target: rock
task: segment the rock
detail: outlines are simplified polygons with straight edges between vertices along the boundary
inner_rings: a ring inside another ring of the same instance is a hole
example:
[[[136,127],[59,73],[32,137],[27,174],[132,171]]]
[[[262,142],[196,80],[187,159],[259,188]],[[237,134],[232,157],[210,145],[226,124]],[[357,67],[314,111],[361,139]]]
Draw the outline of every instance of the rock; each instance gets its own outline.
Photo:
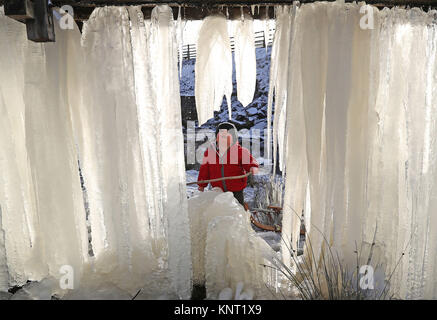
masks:
[[[246,109],[247,114],[250,116],[252,116],[258,113],[258,109],[254,107],[249,107],[251,108]]]

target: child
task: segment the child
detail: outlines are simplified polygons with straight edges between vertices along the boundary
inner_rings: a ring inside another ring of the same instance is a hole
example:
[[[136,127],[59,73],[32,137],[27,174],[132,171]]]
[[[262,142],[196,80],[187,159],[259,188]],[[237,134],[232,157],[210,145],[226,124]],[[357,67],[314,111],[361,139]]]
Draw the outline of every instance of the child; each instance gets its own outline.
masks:
[[[219,124],[216,130],[216,145],[207,149],[204,154],[197,181],[213,179],[224,177],[238,176],[243,175],[249,172],[256,175],[259,166],[257,162],[246,148],[241,147],[238,142],[237,130],[233,124],[228,122],[224,122]],[[244,196],[243,191],[247,184],[247,177],[239,179],[234,179],[211,182],[212,187],[220,187],[224,192],[229,191],[233,192],[235,198],[244,206]],[[199,183],[199,190],[203,191],[208,184],[206,183]]]

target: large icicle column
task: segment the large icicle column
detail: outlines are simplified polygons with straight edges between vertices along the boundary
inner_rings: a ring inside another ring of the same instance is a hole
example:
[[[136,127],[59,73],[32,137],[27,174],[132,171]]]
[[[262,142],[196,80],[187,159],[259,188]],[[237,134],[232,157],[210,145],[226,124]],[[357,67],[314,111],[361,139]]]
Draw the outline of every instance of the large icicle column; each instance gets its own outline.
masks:
[[[201,125],[214,116],[214,111],[219,111],[223,100],[223,96],[226,96],[228,108],[229,118],[231,118],[232,71],[232,55],[226,17],[223,15],[212,15],[205,18],[200,29],[197,42],[197,51],[195,67],[195,96],[199,125]]]
[[[87,99],[82,106],[78,127],[81,137],[81,161],[89,201],[93,248],[96,258],[97,274],[106,274],[114,284],[133,293],[143,286],[142,298],[160,297],[189,298],[191,290],[191,261],[183,153],[177,61],[177,42],[170,7],[158,6],[152,10],[152,20],[144,21],[140,8],[108,7],[95,9],[90,18],[84,25],[82,43],[85,51],[85,63],[84,78],[88,80],[85,95]]]
[[[108,7],[96,9],[84,27],[82,40],[77,26],[64,30],[59,27],[60,14],[55,13],[56,42],[40,44],[27,41],[25,25],[6,17],[0,11],[0,123],[2,130],[0,139],[0,290],[6,290],[11,286],[25,284],[27,280],[42,280],[47,277],[60,278],[71,265],[74,275],[74,290],[60,290],[59,282],[50,280],[31,284],[35,292],[47,292],[45,298],[56,292],[66,298],[130,298],[141,288],[141,294],[136,298],[189,298],[191,291],[191,253],[187,206],[178,78],[176,34],[171,9],[167,6],[159,6],[152,11],[152,20],[144,21],[140,8]],[[79,174],[79,158],[87,194],[93,257],[89,257],[85,205]]]
[[[437,298],[437,219],[435,213],[437,206],[437,152],[436,148],[437,100],[437,12],[397,8],[380,10],[363,4],[349,4],[339,1],[334,3],[321,3],[305,4],[290,10],[291,48],[286,56],[273,55],[272,66],[288,64],[286,77],[277,77],[281,87],[286,89],[286,125],[276,122],[274,130],[279,132],[275,144],[281,141],[280,135],[284,132],[286,144],[278,143],[286,165],[286,182],[283,229],[285,237],[291,237],[295,246],[299,227],[291,218],[305,206],[305,190],[309,191],[311,222],[308,226],[313,252],[318,258],[326,245],[321,232],[340,256],[345,266],[356,267],[355,243],[365,259],[371,247],[374,259],[370,262],[375,269],[380,262],[386,281],[394,270],[390,282],[390,291],[401,298]]]
[[[27,280],[40,280],[48,275],[58,279],[62,274],[61,268],[65,265],[71,266],[75,273],[75,285],[79,283],[82,266],[88,260],[85,214],[79,177],[76,149],[74,143],[70,110],[69,94],[77,90],[78,82],[71,82],[71,77],[77,70],[72,62],[79,53],[74,47],[74,43],[80,43],[80,33],[77,27],[72,30],[62,30],[55,18],[57,38],[55,43],[36,44],[27,40],[25,26],[5,16],[0,12],[0,121],[2,129],[0,140],[0,167],[2,174],[0,179],[1,233],[4,237],[9,278],[8,286],[25,284]]]
[[[156,99],[155,107],[158,111],[158,116],[155,121],[161,126],[157,128],[160,135],[160,140],[158,145],[160,154],[160,168],[162,191],[158,198],[163,204],[163,212],[166,219],[166,235],[168,243],[168,253],[170,276],[179,296],[185,299],[191,296],[191,279],[192,275],[190,234],[187,207],[186,185],[183,141],[179,81],[177,65],[178,58],[176,32],[173,21],[173,12],[169,6],[157,6],[152,10],[151,27],[151,39],[149,48],[152,52],[149,60]]]

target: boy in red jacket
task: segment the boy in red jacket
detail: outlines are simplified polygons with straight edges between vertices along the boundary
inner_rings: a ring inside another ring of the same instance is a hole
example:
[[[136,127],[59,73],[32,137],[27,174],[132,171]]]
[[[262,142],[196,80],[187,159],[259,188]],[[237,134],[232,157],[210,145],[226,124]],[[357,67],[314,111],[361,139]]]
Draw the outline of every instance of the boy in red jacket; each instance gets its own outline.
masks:
[[[259,166],[257,162],[246,148],[241,147],[238,142],[237,130],[233,124],[228,122],[223,122],[216,128],[216,145],[209,148],[205,151],[201,167],[199,173],[197,181],[206,180],[224,177],[239,176],[249,172],[256,175]],[[220,187],[224,192],[229,191],[233,192],[235,198],[244,206],[244,196],[243,191],[247,184],[247,177],[244,178],[211,182],[212,187]],[[203,191],[208,184],[206,183],[199,183],[199,190]]]

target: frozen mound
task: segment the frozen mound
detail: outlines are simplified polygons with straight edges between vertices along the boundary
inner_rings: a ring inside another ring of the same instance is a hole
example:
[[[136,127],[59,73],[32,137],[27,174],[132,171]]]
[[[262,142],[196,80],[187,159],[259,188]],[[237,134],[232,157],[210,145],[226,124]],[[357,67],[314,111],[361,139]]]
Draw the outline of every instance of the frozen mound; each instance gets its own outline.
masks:
[[[144,20],[140,7],[107,7],[95,9],[84,26],[82,40],[87,67],[85,74],[88,81],[87,103],[83,105],[78,123],[78,130],[81,134],[81,160],[89,197],[92,243],[96,258],[94,268],[95,282],[99,276],[131,294],[150,283],[149,278],[162,284],[155,296],[162,290],[169,294],[176,292],[180,298],[189,298],[191,283],[191,261],[183,157],[182,132],[176,129],[181,124],[177,59],[177,45],[173,17],[169,6],[157,6],[152,11],[151,20]],[[101,82],[102,78],[107,79],[103,87]]]
[[[222,210],[217,206],[220,206],[220,198],[221,192],[215,191],[206,191],[208,192],[199,193],[188,200],[188,208],[190,223],[192,256],[193,274],[193,284],[203,285],[205,281],[204,262],[207,227],[212,218],[229,214],[226,210]]]
[[[231,289],[236,294],[231,298],[238,299],[238,286],[243,287],[247,299],[267,299],[274,298],[271,292],[275,291],[276,281],[276,275],[274,269],[272,269],[271,261],[276,255],[269,245],[260,237],[256,233],[251,227],[249,217],[245,211],[241,208],[241,210],[234,210],[232,215],[222,217],[218,217],[212,220],[208,227],[205,254],[205,266],[207,299],[217,299],[222,291]]]
[[[226,17],[222,15],[212,15],[205,18],[200,29],[197,44],[197,52],[195,68],[195,93],[196,105],[199,123],[201,125],[214,116],[214,111],[219,111],[225,94],[227,101],[229,118],[231,118],[232,71],[232,57]]]
[[[209,191],[197,195],[189,199],[189,207],[192,239],[193,273],[194,283],[201,284],[205,282],[208,299],[226,298],[231,299],[248,299],[273,298],[266,285],[273,291],[275,287],[275,277],[273,269],[263,265],[271,265],[270,261],[277,255],[264,240],[255,233],[250,224],[249,215],[237,201],[231,192]]]

